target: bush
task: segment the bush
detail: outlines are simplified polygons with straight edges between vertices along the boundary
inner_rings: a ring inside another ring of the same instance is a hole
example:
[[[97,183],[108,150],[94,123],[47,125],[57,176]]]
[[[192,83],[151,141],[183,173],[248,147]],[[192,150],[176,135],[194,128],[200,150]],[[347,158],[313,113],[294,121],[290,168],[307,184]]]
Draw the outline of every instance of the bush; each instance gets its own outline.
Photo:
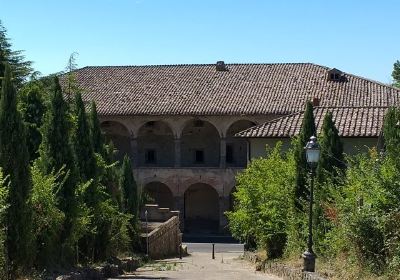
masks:
[[[35,229],[33,233],[36,247],[37,257],[36,261],[39,267],[47,267],[58,263],[60,256],[59,245],[65,217],[64,213],[58,208],[58,202],[56,194],[60,187],[60,178],[63,174],[62,170],[54,174],[52,173],[48,175],[43,174],[38,166],[37,162],[35,162],[31,169],[33,187],[31,197],[31,204],[33,212],[33,228]]]
[[[226,213],[229,221],[229,226],[233,236],[243,242],[250,243],[254,242],[258,248],[266,248],[269,258],[275,258],[281,256],[285,247],[287,226],[291,208],[293,204],[294,192],[295,171],[293,158],[291,153],[283,154],[281,150],[282,143],[278,143],[273,149],[267,149],[267,157],[253,160],[247,169],[237,176],[237,190],[234,195],[235,201],[234,210]]]

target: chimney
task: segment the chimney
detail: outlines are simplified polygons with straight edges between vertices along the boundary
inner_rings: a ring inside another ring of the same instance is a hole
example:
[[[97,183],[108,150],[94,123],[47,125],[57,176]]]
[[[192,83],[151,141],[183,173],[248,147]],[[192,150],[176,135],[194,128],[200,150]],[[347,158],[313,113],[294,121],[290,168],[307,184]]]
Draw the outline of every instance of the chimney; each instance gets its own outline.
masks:
[[[226,71],[229,69],[227,69],[225,64],[224,61],[217,61],[216,66],[216,71]]]
[[[313,107],[318,107],[320,104],[320,99],[317,97],[313,97],[312,102]]]

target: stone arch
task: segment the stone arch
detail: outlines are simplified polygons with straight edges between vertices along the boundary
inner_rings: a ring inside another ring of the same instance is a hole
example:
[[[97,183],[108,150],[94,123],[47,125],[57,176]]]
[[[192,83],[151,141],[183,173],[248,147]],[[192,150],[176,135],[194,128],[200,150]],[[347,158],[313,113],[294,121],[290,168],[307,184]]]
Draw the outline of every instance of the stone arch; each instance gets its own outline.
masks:
[[[107,141],[112,141],[117,151],[116,158],[121,161],[125,155],[132,156],[132,151],[130,141],[130,133],[127,127],[123,123],[115,121],[102,121],[100,126],[105,135]]]
[[[173,194],[169,187],[165,184],[158,181],[152,181],[154,182],[147,183],[144,187],[143,189],[145,194],[149,196],[153,201],[154,199],[154,203],[159,205],[159,207],[171,208],[169,209],[173,210],[175,208],[174,205]]]
[[[215,167],[219,166],[220,156],[220,135],[216,127],[211,123],[209,121],[197,119],[188,121],[182,131],[181,140],[181,164],[185,167],[200,166]]]
[[[137,133],[138,153],[138,162],[139,166],[152,166],[163,167],[174,166],[174,135],[172,130],[170,126],[166,123],[162,121],[148,121],[139,128]]]
[[[202,183],[197,183],[190,186],[184,193],[184,209],[185,231],[190,232],[194,232],[211,233],[218,232],[219,226],[219,211],[220,209],[218,192],[210,185]]]
[[[226,136],[226,166],[235,167],[244,167],[247,165],[248,157],[248,144],[246,139],[242,138],[234,137],[235,134],[257,124],[253,122],[248,120],[238,120],[230,125],[227,131]]]

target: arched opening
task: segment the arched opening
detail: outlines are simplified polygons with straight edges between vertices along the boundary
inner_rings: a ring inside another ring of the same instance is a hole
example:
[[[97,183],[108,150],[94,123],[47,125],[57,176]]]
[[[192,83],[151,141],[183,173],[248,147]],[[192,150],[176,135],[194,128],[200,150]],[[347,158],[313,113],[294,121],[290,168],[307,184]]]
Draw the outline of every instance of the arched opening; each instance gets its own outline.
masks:
[[[116,159],[121,161],[125,155],[131,156],[130,136],[128,129],[122,124],[118,122],[112,121],[106,121],[101,123],[100,127],[105,134],[106,140],[112,141],[114,146],[117,150]]]
[[[186,232],[207,233],[213,233],[218,232],[219,224],[219,197],[217,192],[214,188],[207,184],[201,183],[193,184],[185,191],[184,198],[184,210],[185,230]]]
[[[165,167],[174,165],[174,140],[173,133],[171,129],[166,123],[159,121],[150,121],[143,125],[139,130],[137,139],[138,143],[138,160],[139,166],[150,166]]]
[[[239,120],[232,124],[229,128],[227,132],[226,141],[226,166],[235,167],[244,167],[247,165],[248,157],[248,145],[246,139],[234,137],[235,134],[246,129],[255,125],[256,124],[252,122],[247,120]]]
[[[200,166],[215,167],[219,166],[220,150],[220,137],[216,128],[210,122],[199,120],[193,120],[188,122],[182,132],[181,143],[181,154],[182,166],[187,167]]]
[[[147,184],[146,184],[144,188],[144,191],[146,195],[148,195],[151,200],[153,200],[153,203],[158,204],[160,208],[161,207],[165,208],[169,208],[174,211],[174,202],[172,193],[168,186],[160,182],[151,182]]]

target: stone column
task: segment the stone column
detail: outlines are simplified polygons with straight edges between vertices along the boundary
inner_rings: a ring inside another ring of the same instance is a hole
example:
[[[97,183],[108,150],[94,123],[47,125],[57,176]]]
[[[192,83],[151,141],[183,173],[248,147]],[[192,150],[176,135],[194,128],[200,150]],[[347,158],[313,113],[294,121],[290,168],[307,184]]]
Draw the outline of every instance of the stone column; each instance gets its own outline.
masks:
[[[138,167],[139,163],[138,152],[138,142],[136,137],[131,136],[130,138],[131,154],[131,159],[133,167]]]
[[[175,140],[174,138],[174,149],[175,149],[174,153],[175,159],[174,163],[174,167],[181,167],[181,140],[180,138],[176,138]]]
[[[220,168],[225,168],[226,166],[226,138],[224,137],[222,137],[220,141]]]

